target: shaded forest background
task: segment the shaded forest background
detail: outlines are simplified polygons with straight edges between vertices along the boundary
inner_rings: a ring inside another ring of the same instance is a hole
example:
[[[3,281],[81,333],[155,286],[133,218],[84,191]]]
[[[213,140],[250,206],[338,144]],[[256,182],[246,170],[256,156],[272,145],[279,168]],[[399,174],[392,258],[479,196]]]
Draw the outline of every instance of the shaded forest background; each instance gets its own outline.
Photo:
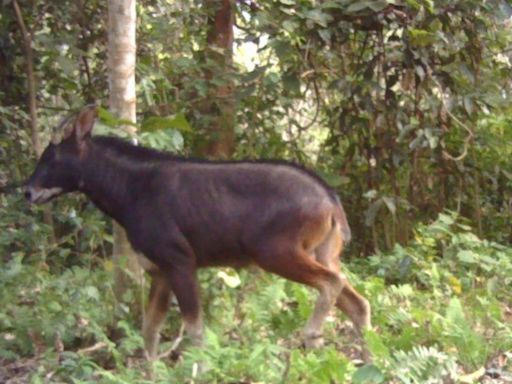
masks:
[[[158,131],[162,147],[188,155],[208,154],[208,143],[225,141],[220,155],[241,158],[288,158],[315,168],[339,191],[354,228],[358,255],[381,249],[390,249],[396,242],[407,243],[415,223],[431,219],[447,208],[470,218],[479,232],[510,243],[511,233],[500,229],[510,225],[511,213],[510,110],[510,6],[505,2],[470,1],[443,3],[410,1],[396,4],[385,1],[267,2],[236,2],[236,20],[215,21],[215,7],[198,2],[163,2],[138,2],[137,59],[139,134]],[[106,5],[102,2],[20,3],[32,40],[39,137],[43,142],[59,117],[94,100],[105,105],[108,91],[106,62]],[[26,58],[19,27],[10,5],[1,18],[2,35],[0,76],[3,132],[2,141],[5,159],[16,159],[16,153],[30,153],[30,118],[27,107]],[[26,174],[17,161],[9,163],[2,177],[20,179]],[[257,50],[257,60],[245,66],[244,52]],[[236,35],[234,42],[215,41],[215,33]],[[221,123],[227,105],[231,110]],[[225,132],[210,129],[218,124]]]
[[[510,314],[510,284],[512,227],[512,81],[512,8],[507,1],[367,0],[290,1],[157,1],[137,1],[137,137],[142,144],[188,156],[220,158],[275,158],[292,160],[317,171],[338,191],[352,226],[354,240],[346,254],[360,275],[382,278],[360,283],[361,289],[374,297],[373,308],[392,307],[393,299],[374,299],[385,284],[398,284],[387,293],[401,302],[421,299],[399,284],[411,284],[416,290],[432,289],[432,311],[439,314],[447,302],[434,292],[448,292],[454,296],[484,286],[501,325]],[[107,112],[107,2],[92,0],[38,2],[21,0],[3,2],[0,20],[0,186],[24,180],[61,117],[93,101],[102,106],[98,132],[128,136],[116,126],[123,123]],[[77,266],[91,269],[108,264],[112,246],[110,224],[82,199],[70,196],[47,211],[28,207],[19,195],[0,195],[0,247],[6,272],[27,262],[39,273],[67,273]],[[411,339],[392,348],[409,351],[419,343],[449,351],[449,346],[414,331],[418,319],[388,318],[383,309],[376,309],[376,319],[390,328],[370,337],[382,361],[394,361],[384,344],[408,321]],[[18,308],[0,318],[3,335],[15,333],[21,342],[6,342],[5,359],[37,352],[38,345],[45,349],[34,324],[21,325],[17,335],[11,320]],[[464,372],[475,370],[510,347],[510,343],[465,359],[457,355]],[[204,278],[217,294],[230,287],[230,279],[213,274]],[[298,288],[276,285],[276,289],[301,308],[303,297]],[[449,301],[452,312],[442,315],[456,323],[464,316],[461,302]],[[378,359],[370,374],[393,375]],[[2,300],[7,308],[20,306],[6,294]],[[56,335],[43,327],[40,331],[53,344]],[[502,287],[489,286],[492,277],[502,276]],[[18,285],[14,277],[5,272],[4,284]],[[85,345],[68,334],[65,345]],[[100,300],[100,290],[92,283],[90,294]],[[326,381],[343,382],[328,371]],[[467,352],[484,342],[477,337]],[[90,313],[98,324],[111,323]],[[127,335],[136,325],[121,325]],[[215,301],[213,293],[204,297],[207,304]],[[83,339],[99,339],[95,332]],[[237,295],[224,301],[238,303]],[[234,271],[225,276],[241,279]],[[295,380],[306,377],[307,367]],[[272,320],[279,325],[291,320]],[[431,268],[437,263],[443,272]]]

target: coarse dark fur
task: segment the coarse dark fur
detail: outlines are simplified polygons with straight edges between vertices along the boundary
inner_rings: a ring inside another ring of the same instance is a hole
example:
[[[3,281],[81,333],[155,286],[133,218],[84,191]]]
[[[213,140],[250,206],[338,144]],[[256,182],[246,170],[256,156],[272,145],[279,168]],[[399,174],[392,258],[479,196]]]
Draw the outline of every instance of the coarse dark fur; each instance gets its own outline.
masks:
[[[342,228],[345,244],[351,240],[351,233],[350,228],[346,220],[344,211],[338,196],[334,190],[320,177],[315,173],[300,165],[289,161],[270,159],[246,160],[207,160],[203,159],[178,156],[174,154],[145,147],[135,145],[121,138],[109,136],[96,136],[91,139],[99,146],[104,148],[105,152],[113,152],[120,157],[125,157],[129,161],[134,161],[138,163],[154,163],[153,166],[161,166],[160,162],[164,161],[180,163],[198,164],[202,164],[206,167],[214,165],[228,166],[244,164],[249,164],[255,167],[261,166],[265,167],[269,165],[289,167],[294,170],[299,172],[315,181],[324,188],[333,202],[340,207],[340,214],[344,222]],[[266,169],[273,169],[271,167]]]
[[[165,317],[171,291],[175,294],[188,332],[194,342],[199,345],[203,336],[196,269],[209,266],[242,266],[253,263],[268,271],[310,286],[320,291],[317,303],[304,331],[306,346],[319,346],[321,338],[321,326],[330,309],[334,304],[348,315],[360,330],[370,325],[369,303],[353,289],[339,269],[339,255],[350,237],[350,230],[341,203],[332,189],[315,174],[301,167],[284,162],[264,161],[212,161],[185,159],[170,154],[132,145],[125,141],[110,137],[91,137],[91,131],[94,125],[95,110],[90,108],[81,112],[61,142],[47,147],[27,184],[26,197],[34,203],[44,203],[63,193],[79,191],[85,194],[104,212],[123,226],[134,249],[142,255],[141,263],[153,278],[146,318],[143,331],[148,354],[153,357],[157,354],[158,332]]]
[[[294,207],[301,205],[301,199],[308,199],[309,195],[328,198],[338,206],[338,201],[330,188],[313,174],[289,163],[260,161],[228,162],[184,159],[167,153],[132,145],[123,140],[111,137],[93,137],[90,157],[95,160],[83,171],[87,176],[81,189],[104,211],[126,228],[134,248],[148,256],[151,261],[160,266],[170,268],[166,250],[154,249],[161,245],[160,235],[167,230],[169,235],[178,232],[193,246],[196,266],[221,265],[242,265],[250,262],[251,245],[261,226],[273,227],[276,232],[300,219],[301,211],[295,212]],[[272,222],[276,213],[290,209],[285,221]],[[98,190],[105,191],[110,195],[108,200]],[[348,226],[343,226],[344,232],[349,233]],[[119,207],[110,200],[120,203]]]

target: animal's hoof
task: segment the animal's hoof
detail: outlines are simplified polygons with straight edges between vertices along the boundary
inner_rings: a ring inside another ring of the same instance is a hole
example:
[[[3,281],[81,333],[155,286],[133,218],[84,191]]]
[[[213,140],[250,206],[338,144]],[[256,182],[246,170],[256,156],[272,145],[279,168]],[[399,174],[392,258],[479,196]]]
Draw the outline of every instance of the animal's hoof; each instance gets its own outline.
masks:
[[[305,336],[304,341],[304,345],[306,349],[314,349],[323,347],[324,343],[323,335],[319,334],[317,335],[311,335]]]

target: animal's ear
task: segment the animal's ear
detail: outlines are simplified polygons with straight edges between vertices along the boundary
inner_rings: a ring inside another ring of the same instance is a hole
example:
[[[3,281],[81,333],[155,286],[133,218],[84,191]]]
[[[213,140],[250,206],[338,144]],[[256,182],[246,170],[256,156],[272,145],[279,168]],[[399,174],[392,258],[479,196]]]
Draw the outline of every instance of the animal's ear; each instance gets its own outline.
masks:
[[[74,129],[77,140],[80,141],[84,140],[86,137],[90,136],[92,130],[97,116],[97,111],[95,106],[88,106],[79,113],[75,123]]]
[[[77,141],[82,141],[89,136],[94,126],[95,120],[97,116],[97,111],[95,106],[88,106],[79,112],[78,115],[73,123],[68,125],[63,134],[63,139],[66,139],[74,135]]]

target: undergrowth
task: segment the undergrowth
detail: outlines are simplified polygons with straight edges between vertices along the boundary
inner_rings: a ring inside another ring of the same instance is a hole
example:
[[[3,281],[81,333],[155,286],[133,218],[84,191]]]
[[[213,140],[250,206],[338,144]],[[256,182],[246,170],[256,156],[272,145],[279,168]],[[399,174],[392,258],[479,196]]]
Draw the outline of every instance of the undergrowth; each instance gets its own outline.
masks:
[[[511,371],[512,331],[512,249],[477,237],[462,219],[451,213],[442,214],[435,222],[417,227],[415,239],[408,247],[396,246],[393,251],[346,263],[344,269],[355,286],[372,304],[374,329],[364,335],[374,363],[361,366],[359,346],[352,328],[341,314],[334,312],[325,325],[326,347],[306,352],[301,346],[301,329],[312,310],[314,293],[304,287],[255,270],[210,269],[200,272],[206,328],[206,347],[200,350],[190,347],[186,338],[170,356],[150,365],[144,359],[139,328],[142,304],[139,292],[130,288],[121,302],[116,300],[112,290],[113,274],[111,261],[105,257],[110,247],[104,220],[85,204],[79,212],[61,207],[66,214],[59,219],[66,232],[55,244],[50,227],[40,222],[40,212],[29,212],[16,197],[2,197],[0,208],[0,246],[2,265],[0,269],[0,381],[39,383],[47,382],[92,383],[440,383],[475,382],[491,371],[504,377]],[[161,352],[170,349],[180,332],[180,321],[174,302],[162,335]]]

